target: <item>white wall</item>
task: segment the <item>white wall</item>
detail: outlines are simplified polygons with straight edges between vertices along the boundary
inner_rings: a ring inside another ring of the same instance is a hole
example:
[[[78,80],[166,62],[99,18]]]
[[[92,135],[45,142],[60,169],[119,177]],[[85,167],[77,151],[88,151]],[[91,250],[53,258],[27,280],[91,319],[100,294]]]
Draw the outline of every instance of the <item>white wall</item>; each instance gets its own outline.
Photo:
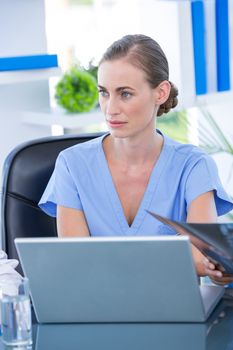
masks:
[[[19,56],[37,54],[43,54],[47,52],[45,25],[45,21],[44,0],[0,0],[0,36],[1,40],[0,51],[0,57]],[[0,122],[1,126],[0,133],[0,171],[3,163],[6,156],[14,146],[21,142],[38,137],[50,134],[50,128],[47,127],[35,128],[27,126],[21,123],[21,118],[20,111],[25,110],[49,106],[49,90],[47,81],[38,81],[25,83],[9,84],[1,84],[1,72],[0,75]]]
[[[21,111],[40,108],[49,106],[49,90],[47,81],[37,81],[24,83],[10,84],[1,84],[1,73],[0,71],[0,170],[2,173],[2,166],[5,158],[12,149],[21,142],[40,137],[50,135],[50,127],[36,127],[25,125],[21,122]],[[38,54],[46,54],[47,48],[45,26],[45,12],[43,0],[0,0],[0,57],[18,56]]]

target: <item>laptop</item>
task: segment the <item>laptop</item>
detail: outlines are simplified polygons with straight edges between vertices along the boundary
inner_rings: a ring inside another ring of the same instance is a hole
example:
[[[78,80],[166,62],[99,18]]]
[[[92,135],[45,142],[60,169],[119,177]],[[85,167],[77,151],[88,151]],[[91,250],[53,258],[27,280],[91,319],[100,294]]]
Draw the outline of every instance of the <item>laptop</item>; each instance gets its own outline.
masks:
[[[78,238],[15,238],[15,244],[24,274],[30,279],[31,297],[38,323],[62,323],[79,322],[83,323],[96,322],[204,322],[213,310],[224,293],[224,288],[219,286],[199,286],[198,279],[192,258],[191,246],[188,237],[166,236],[156,237],[100,237]]]

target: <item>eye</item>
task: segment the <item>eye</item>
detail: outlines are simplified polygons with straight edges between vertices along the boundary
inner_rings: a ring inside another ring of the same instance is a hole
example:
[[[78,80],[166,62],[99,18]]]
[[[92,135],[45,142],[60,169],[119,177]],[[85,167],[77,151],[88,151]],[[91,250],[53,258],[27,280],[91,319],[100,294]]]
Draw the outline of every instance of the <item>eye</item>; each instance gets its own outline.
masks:
[[[98,90],[100,95],[103,97],[107,97],[108,96],[108,92],[104,90]]]
[[[122,97],[126,99],[127,99],[133,95],[129,92],[127,91],[122,91],[121,94]]]

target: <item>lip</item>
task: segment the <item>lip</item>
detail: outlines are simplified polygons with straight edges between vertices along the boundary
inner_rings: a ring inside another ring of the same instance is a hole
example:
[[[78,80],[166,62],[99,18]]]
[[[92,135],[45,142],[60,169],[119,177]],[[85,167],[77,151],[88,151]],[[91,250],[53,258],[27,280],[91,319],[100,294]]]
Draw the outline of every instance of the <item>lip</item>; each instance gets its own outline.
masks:
[[[107,122],[110,127],[113,128],[117,128],[121,127],[127,123],[128,122],[114,121],[114,120],[112,121],[108,120]]]

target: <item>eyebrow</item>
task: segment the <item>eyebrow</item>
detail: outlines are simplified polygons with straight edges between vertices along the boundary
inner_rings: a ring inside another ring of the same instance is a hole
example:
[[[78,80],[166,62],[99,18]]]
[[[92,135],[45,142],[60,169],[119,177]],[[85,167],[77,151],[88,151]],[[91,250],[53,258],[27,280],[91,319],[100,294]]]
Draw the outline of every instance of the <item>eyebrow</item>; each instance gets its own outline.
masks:
[[[134,90],[132,87],[128,86],[124,86],[116,88],[117,93],[118,92],[122,90],[127,89]],[[106,88],[100,85],[98,85],[98,87],[104,90],[108,90]]]

